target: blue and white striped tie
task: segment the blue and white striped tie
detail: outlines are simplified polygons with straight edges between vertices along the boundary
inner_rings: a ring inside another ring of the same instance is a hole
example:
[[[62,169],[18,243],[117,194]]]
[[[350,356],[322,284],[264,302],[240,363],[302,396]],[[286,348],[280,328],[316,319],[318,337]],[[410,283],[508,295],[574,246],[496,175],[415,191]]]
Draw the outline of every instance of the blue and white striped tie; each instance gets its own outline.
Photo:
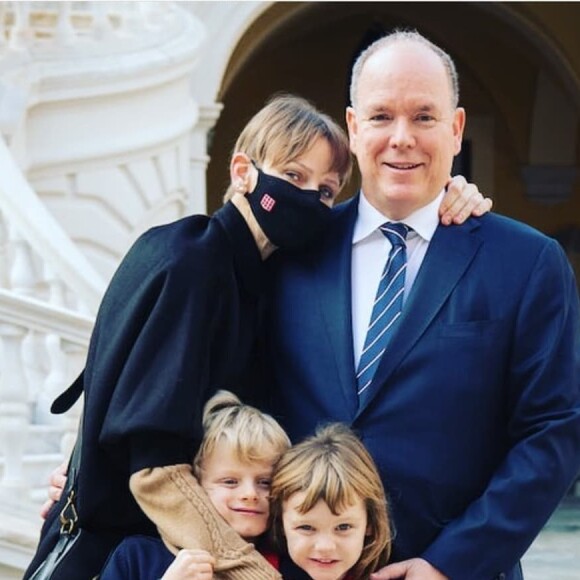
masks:
[[[395,329],[402,311],[406,268],[407,264],[406,253],[406,239],[409,229],[405,224],[387,222],[380,227],[381,232],[388,238],[392,246],[380,280],[363,349],[357,371],[358,393],[359,397],[368,389],[384,352]]]

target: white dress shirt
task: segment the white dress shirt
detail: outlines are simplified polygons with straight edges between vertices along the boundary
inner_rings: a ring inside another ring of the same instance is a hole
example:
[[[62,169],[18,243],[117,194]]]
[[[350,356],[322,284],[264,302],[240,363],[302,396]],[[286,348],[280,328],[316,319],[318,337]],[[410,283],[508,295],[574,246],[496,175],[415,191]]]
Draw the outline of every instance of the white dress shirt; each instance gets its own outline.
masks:
[[[357,367],[362,351],[380,278],[391,248],[390,241],[380,232],[379,227],[390,220],[371,205],[362,192],[359,198],[358,215],[353,234],[351,282],[352,286],[352,316],[355,368]],[[443,190],[432,202],[409,215],[403,222],[412,229],[407,236],[407,265],[404,298],[405,300],[413,284],[439,221],[438,211],[444,192]]]

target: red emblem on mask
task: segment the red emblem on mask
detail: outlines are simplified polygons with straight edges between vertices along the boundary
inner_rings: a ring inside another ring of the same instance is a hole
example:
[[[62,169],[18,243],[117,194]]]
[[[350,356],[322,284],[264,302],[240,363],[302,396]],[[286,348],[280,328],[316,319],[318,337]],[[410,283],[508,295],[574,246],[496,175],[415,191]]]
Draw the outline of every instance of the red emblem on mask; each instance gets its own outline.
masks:
[[[261,207],[266,211],[269,212],[273,209],[276,203],[276,202],[272,197],[267,194],[265,194],[262,198],[260,202]]]

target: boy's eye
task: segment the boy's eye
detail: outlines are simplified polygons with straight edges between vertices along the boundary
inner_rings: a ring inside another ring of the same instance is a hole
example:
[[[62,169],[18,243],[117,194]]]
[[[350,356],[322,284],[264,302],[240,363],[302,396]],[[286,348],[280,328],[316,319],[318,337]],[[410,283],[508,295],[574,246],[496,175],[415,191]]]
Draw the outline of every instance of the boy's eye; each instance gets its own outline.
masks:
[[[264,479],[260,479],[258,482],[258,484],[261,488],[269,490],[271,486],[271,479],[265,478]]]
[[[232,486],[237,485],[238,482],[237,479],[233,478],[225,478],[221,480],[224,485]]]
[[[311,525],[305,524],[295,527],[297,528],[295,529],[306,532],[310,532],[314,529]]]
[[[351,529],[352,529],[352,525],[347,523],[342,523],[344,524],[340,524],[337,526],[337,530],[342,531],[347,531]]]

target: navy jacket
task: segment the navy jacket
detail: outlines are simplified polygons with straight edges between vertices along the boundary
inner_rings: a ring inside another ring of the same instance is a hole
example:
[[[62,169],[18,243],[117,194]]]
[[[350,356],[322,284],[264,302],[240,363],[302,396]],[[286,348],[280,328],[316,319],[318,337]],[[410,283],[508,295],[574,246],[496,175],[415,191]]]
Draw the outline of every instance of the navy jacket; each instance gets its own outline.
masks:
[[[325,421],[344,421],[357,431],[377,463],[390,500],[395,529],[394,560],[423,557],[454,580],[520,578],[518,562],[575,477],[580,465],[580,325],[577,287],[569,264],[558,243],[525,225],[495,214],[469,219],[464,225],[437,228],[406,304],[397,331],[360,406],[356,393],[351,314],[351,248],[358,198],[333,209],[333,222],[323,243],[304,255],[278,260],[267,338],[273,383],[270,389],[270,409],[278,416],[294,441],[302,438]]]

